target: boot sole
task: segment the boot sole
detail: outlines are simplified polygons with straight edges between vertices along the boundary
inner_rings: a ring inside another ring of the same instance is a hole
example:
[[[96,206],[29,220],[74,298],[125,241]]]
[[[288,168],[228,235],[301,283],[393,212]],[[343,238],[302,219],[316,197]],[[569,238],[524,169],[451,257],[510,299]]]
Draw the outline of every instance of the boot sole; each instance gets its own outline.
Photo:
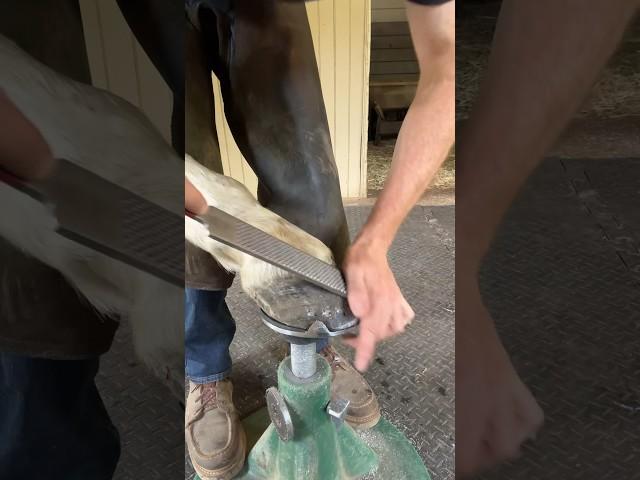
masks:
[[[246,434],[242,428],[240,434],[240,446],[235,457],[233,458],[231,463],[225,467],[213,470],[205,469],[195,464],[193,464],[194,469],[198,475],[203,480],[230,480],[238,474],[242,469],[245,463],[246,447]]]
[[[379,421],[381,417],[381,413],[379,409],[373,414],[372,414],[367,417],[351,417],[347,415],[345,419],[348,424],[355,430],[367,430],[374,427]]]

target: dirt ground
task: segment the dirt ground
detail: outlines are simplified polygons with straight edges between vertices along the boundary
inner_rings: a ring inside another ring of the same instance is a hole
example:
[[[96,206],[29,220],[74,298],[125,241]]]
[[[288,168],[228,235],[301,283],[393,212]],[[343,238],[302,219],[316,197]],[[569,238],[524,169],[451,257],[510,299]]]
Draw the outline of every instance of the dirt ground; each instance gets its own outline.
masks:
[[[368,198],[376,197],[383,187],[388,174],[395,144],[395,139],[382,140],[378,146],[374,145],[373,142],[369,142],[367,159],[368,165]],[[453,194],[455,183],[455,151],[452,150],[428,190],[428,193],[432,194],[436,193],[440,195]]]

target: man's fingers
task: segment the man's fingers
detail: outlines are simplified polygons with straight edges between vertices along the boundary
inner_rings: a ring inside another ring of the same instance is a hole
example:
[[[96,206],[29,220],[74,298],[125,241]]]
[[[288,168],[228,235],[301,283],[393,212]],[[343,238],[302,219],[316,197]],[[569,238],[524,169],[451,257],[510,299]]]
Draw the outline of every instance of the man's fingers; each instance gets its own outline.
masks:
[[[489,462],[492,463],[512,459],[519,455],[521,443],[524,439],[521,428],[518,424],[515,412],[507,406],[497,412],[499,413],[494,413],[487,427],[486,438],[491,451]]]
[[[401,312],[396,312],[392,317],[389,323],[389,336],[393,336],[403,332],[406,328],[407,322],[405,315]]]
[[[482,439],[479,444],[474,457],[472,459],[470,473],[477,474],[486,470],[496,463],[495,453],[489,442],[486,439]]]
[[[535,432],[543,426],[544,422],[544,412],[529,390],[524,385],[518,396],[518,401],[519,407],[517,411],[517,416],[520,423],[525,425],[532,431],[531,435],[535,436]]]
[[[351,336],[349,337],[342,337],[341,339],[342,343],[352,348],[356,348],[357,342],[357,337],[353,337]]]
[[[403,309],[404,313],[407,323],[407,325],[412,323],[412,322],[415,317],[415,313],[411,306],[410,306],[406,300],[404,302]]]
[[[201,193],[193,186],[189,180],[185,176],[185,209],[193,213],[197,214],[201,214],[206,212],[207,208],[207,203],[205,199]]]
[[[393,322],[395,329],[396,333],[403,332],[410,323],[413,318],[413,312],[410,308],[408,309],[404,306],[400,306],[397,311],[393,318]]]
[[[415,315],[412,309],[403,297],[401,297],[401,301],[399,301],[390,323],[389,328],[391,335],[402,333],[411,322]],[[401,293],[398,294],[401,296]]]
[[[345,272],[347,287],[347,298],[349,306],[352,312],[356,317],[361,318],[367,314],[370,308],[370,301],[364,278],[361,272],[358,269],[354,274],[348,267]]]
[[[354,365],[356,369],[362,372],[367,369],[372,359],[375,352],[375,347],[377,339],[375,334],[366,328],[360,330],[359,335],[354,343],[355,343],[356,352]]]

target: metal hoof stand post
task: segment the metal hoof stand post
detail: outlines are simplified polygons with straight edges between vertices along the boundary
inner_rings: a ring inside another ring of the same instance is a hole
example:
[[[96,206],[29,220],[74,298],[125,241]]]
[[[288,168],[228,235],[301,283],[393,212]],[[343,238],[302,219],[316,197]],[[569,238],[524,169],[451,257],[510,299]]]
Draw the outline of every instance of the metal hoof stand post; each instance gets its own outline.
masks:
[[[317,322],[304,332],[282,324],[263,314],[264,323],[282,335],[291,346],[291,355],[281,362],[278,369],[278,388],[272,387],[267,390],[267,406],[243,420],[250,450],[243,470],[236,478],[246,480],[335,480],[358,479],[429,480],[428,472],[413,446],[396,428],[382,418],[374,428],[361,432],[353,430],[344,420],[349,402],[338,398],[331,401],[331,369],[326,360],[316,353],[316,342],[321,338],[349,333],[352,329],[338,332],[329,331],[323,323]]]

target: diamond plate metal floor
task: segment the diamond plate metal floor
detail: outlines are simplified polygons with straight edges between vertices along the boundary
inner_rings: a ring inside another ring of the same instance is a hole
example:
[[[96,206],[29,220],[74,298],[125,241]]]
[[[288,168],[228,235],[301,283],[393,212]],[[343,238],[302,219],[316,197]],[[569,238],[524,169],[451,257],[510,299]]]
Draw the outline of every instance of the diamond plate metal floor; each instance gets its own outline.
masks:
[[[134,355],[130,329],[125,321],[120,327],[110,351],[102,357],[100,370],[96,382],[110,417],[120,433],[121,447],[121,456],[114,478],[116,480],[153,480],[182,479],[184,474],[183,456],[184,452],[184,410],[166,387],[153,377]]]
[[[403,291],[416,312],[416,318],[406,334],[382,345],[378,350],[376,360],[366,376],[379,398],[384,416],[398,427],[411,439],[432,473],[434,480],[453,479],[454,391],[454,206],[444,207],[416,207],[402,227],[390,255],[391,264]],[[238,326],[232,349],[234,361],[233,374],[235,400],[242,416],[254,411],[264,404],[264,392],[267,387],[276,385],[276,367],[283,354],[284,345],[276,334],[261,324],[254,303],[235,286],[229,291],[228,302]],[[355,206],[346,208],[352,236],[359,230],[370,212],[370,207]],[[185,468],[188,478],[193,478],[193,469],[185,456]],[[347,349],[337,346],[341,351],[351,356]]]
[[[500,333],[518,371],[541,404],[546,414],[545,425],[535,443],[527,445],[522,458],[483,476],[487,480],[510,479],[640,479],[640,159],[582,161],[550,159],[537,170],[510,211],[483,271],[483,291]]]

